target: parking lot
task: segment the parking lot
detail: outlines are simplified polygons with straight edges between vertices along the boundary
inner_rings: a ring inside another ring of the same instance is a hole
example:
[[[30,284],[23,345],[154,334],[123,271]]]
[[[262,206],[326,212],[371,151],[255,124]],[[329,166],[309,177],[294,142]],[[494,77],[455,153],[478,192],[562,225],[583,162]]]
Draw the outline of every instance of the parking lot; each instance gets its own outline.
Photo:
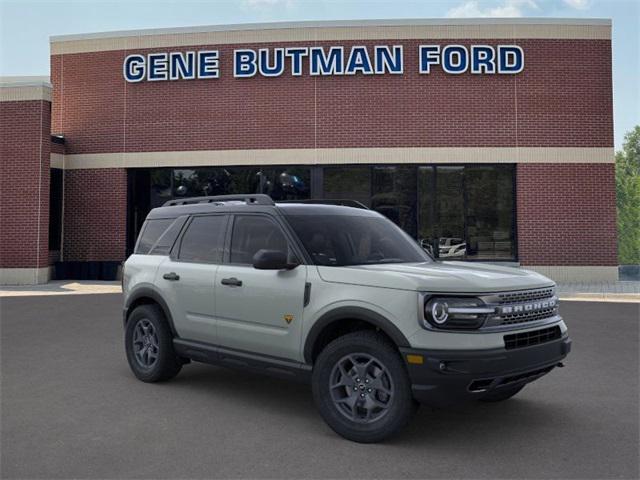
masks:
[[[121,294],[1,298],[1,478],[10,478],[386,478],[638,478],[639,406],[639,345],[640,303],[564,302],[561,307],[573,339],[573,350],[563,369],[558,369],[503,404],[478,404],[452,410],[421,409],[408,429],[388,443],[373,445],[354,444],[334,435],[315,411],[308,386],[197,364],[188,365],[171,383],[149,385],[137,381],[129,371],[122,346]]]

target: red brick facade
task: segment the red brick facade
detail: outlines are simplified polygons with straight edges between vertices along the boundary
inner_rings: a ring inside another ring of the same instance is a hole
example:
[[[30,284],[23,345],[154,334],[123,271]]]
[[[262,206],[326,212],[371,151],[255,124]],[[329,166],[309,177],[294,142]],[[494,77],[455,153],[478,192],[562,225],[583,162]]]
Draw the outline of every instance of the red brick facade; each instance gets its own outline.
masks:
[[[382,39],[374,42],[285,43],[250,45],[207,45],[190,47],[135,50],[139,53],[194,50],[214,48],[220,51],[221,78],[215,80],[126,83],[122,75],[123,60],[131,51],[109,51],[51,56],[51,69],[54,92],[53,131],[66,133],[68,154],[84,153],[239,149],[440,146],[600,147],[613,145],[611,62],[611,43],[607,40],[517,40],[525,53],[526,68],[519,75],[448,75],[438,68],[428,75],[418,74],[418,45],[424,43],[447,43],[440,40],[402,41]],[[277,78],[258,77],[242,79],[233,78],[232,52],[236,48],[314,45],[351,45],[403,44],[406,70],[403,75],[324,77],[292,77],[288,72]],[[455,40],[457,44],[500,44],[494,40]]]
[[[63,257],[65,261],[119,261],[125,258],[126,230],[126,216],[127,182],[125,169],[84,169],[65,171],[65,179]]]
[[[0,191],[0,268],[40,268],[48,266],[49,181],[50,171],[50,139],[51,103],[44,100],[30,100],[26,101],[0,101],[0,130],[2,137],[0,144],[0,176],[2,180]]]
[[[565,39],[554,39],[544,25],[532,36],[542,38],[484,39],[341,40],[278,42],[110,50],[111,40],[104,40],[105,51],[51,54],[52,101],[0,101],[1,195],[0,268],[46,267],[49,261],[122,261],[127,253],[127,160],[142,152],[461,147],[520,148],[526,163],[518,163],[516,171],[517,259],[523,266],[616,266],[615,184],[613,163],[602,163],[607,149],[613,149],[611,41],[585,24],[584,35],[571,34],[571,24],[553,27]],[[301,46],[403,45],[404,70],[402,75],[309,76],[307,60],[301,77],[291,75],[289,61],[282,77],[233,78],[233,50]],[[525,70],[515,75],[447,75],[439,65],[428,75],[418,73],[419,44],[483,45],[518,44],[524,50]],[[122,72],[124,58],[131,53],[181,52],[213,49],[220,51],[220,79],[125,83]],[[62,247],[59,253],[48,251],[49,162],[51,152],[57,167],[65,167]],[[100,169],[89,154],[116,154],[117,160]],[[593,157],[573,163],[582,150],[572,150],[563,160],[550,154],[581,148]],[[494,163],[491,157],[444,161]],[[50,143],[49,134],[64,134],[65,144]],[[391,164],[403,161],[390,154],[383,161]],[[136,166],[155,164],[152,155]],[[425,155],[424,164],[441,161]],[[366,157],[351,157],[367,164]]]
[[[517,169],[517,215],[519,260],[522,265],[544,266],[549,265],[590,265],[617,266],[615,164],[518,164]]]

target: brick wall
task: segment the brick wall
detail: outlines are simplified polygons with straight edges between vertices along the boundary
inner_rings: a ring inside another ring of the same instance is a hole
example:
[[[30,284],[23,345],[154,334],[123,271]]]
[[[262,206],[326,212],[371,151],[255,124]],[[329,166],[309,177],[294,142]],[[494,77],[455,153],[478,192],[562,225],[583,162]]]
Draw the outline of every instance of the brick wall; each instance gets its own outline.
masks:
[[[609,147],[613,146],[611,41],[534,39],[516,41],[525,51],[525,70],[517,75],[446,75],[438,67],[429,75],[418,74],[418,45],[423,43],[500,44],[499,40],[385,40],[361,42],[283,42],[278,44],[202,46],[135,50],[144,53],[217,48],[220,52],[221,79],[127,84],[122,77],[122,64],[128,50],[56,55],[51,56],[51,81],[53,85],[53,132],[65,134],[67,154],[197,150],[359,147],[461,147],[484,146],[509,147]],[[613,165],[525,165],[518,165],[517,209],[520,261],[525,265],[615,265],[615,207]],[[121,260],[125,252],[126,170],[66,171],[64,260]],[[282,77],[238,79],[232,77],[232,53],[233,49],[283,46],[342,45],[347,48],[352,45],[403,44],[405,73],[401,75],[338,77],[292,77],[287,70]]]
[[[65,180],[63,254],[63,261],[119,261],[124,259],[126,238],[126,214],[127,178],[125,169],[86,169],[84,170],[65,170]]]
[[[517,169],[517,213],[519,258],[522,265],[590,265],[617,266],[615,164],[518,164]]]
[[[54,88],[54,132],[64,132],[67,138],[67,153],[135,152],[142,151],[336,147],[449,146],[613,146],[611,63],[611,42],[607,40],[562,40],[538,39],[516,40],[525,51],[525,70],[519,75],[447,75],[438,67],[429,75],[418,74],[418,44],[423,43],[452,43],[442,40],[382,40],[361,42],[287,43],[251,45],[207,45],[188,47],[138,50],[142,53],[218,48],[220,52],[221,78],[215,80],[126,83],[122,76],[122,63],[128,51],[112,51],[56,55],[51,57],[51,77]],[[352,45],[400,44],[404,45],[405,71],[403,75],[327,77],[292,77],[287,71],[282,77],[237,79],[232,77],[232,52],[234,48],[333,44],[348,47]],[[494,45],[504,42],[492,40],[456,41],[464,45],[483,43]]]
[[[64,144],[56,143],[52,141],[51,144],[51,153],[64,154],[65,152],[65,146]]]
[[[0,268],[39,268],[48,266],[48,249],[50,138],[51,103],[43,100],[0,102],[0,130],[2,137],[0,144],[0,176],[1,180],[0,195]]]

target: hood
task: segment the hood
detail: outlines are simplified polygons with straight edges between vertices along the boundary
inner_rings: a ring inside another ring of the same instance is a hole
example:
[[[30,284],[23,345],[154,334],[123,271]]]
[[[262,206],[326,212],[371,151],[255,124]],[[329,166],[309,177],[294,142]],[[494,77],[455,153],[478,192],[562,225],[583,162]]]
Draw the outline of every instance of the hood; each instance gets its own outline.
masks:
[[[322,279],[329,282],[406,290],[452,293],[483,293],[540,288],[554,285],[553,281],[537,273],[517,268],[478,263],[460,262],[435,262],[396,264],[363,265],[342,267],[317,266]]]

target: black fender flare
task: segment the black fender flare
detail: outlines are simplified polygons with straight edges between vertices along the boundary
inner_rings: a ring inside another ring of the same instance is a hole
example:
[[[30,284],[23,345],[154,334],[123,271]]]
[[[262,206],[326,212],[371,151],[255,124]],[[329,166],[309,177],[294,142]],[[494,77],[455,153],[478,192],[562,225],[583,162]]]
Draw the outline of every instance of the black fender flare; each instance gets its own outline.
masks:
[[[171,313],[167,303],[157,291],[151,287],[146,286],[142,286],[135,289],[128,297],[124,306],[123,319],[123,323],[125,327],[127,322],[130,311],[130,306],[138,300],[142,298],[149,298],[159,305],[164,314],[174,338],[179,338],[176,331]]]
[[[314,324],[306,338],[303,351],[305,363],[312,364],[313,360],[312,356],[315,343],[322,331],[331,324],[346,319],[351,319],[360,320],[370,324],[378,328],[391,338],[394,343],[399,347],[410,347],[410,344],[404,335],[390,320],[376,312],[363,307],[349,306],[345,306],[336,308],[322,315]]]

